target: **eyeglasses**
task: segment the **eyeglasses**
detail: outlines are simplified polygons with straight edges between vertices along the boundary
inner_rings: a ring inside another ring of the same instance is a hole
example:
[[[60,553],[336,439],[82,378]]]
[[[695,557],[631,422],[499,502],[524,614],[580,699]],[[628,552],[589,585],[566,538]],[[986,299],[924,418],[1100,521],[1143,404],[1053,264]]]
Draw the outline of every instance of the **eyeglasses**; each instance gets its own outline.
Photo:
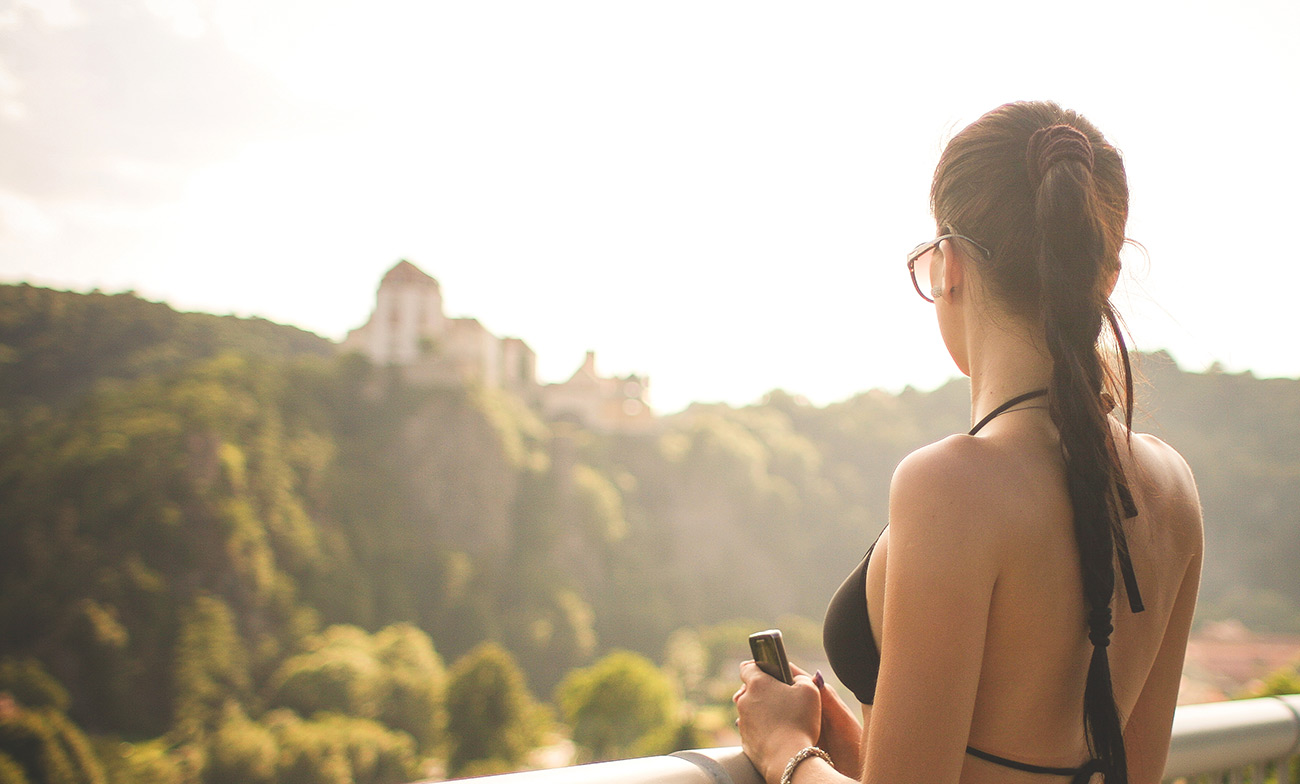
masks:
[[[931,261],[935,251],[944,240],[962,240],[969,243],[980,251],[986,261],[991,258],[991,253],[983,246],[971,238],[955,233],[948,233],[919,245],[906,255],[907,266],[914,286],[918,294],[928,302],[933,303],[942,293],[942,286],[929,286]],[[921,281],[928,283],[926,288],[922,288]]]

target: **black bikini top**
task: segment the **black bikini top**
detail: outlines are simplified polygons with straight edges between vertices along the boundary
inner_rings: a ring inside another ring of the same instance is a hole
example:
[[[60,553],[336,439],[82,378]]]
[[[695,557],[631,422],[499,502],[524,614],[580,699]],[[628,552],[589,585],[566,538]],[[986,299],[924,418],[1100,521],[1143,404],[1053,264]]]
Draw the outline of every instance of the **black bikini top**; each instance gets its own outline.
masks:
[[[826,611],[823,632],[824,649],[828,660],[837,677],[864,704],[873,704],[880,666],[880,651],[872,634],[866,600],[866,569],[879,536],[872,544],[858,565],[848,576],[833,596]],[[1135,613],[1144,610],[1123,532],[1118,531],[1116,548],[1131,610]],[[1061,775],[1084,775],[1084,769],[1095,762],[1080,768],[1040,768],[968,748],[967,752],[991,762],[1028,771]],[[1046,395],[1048,390],[1041,389],[1017,396],[997,407],[973,427],[967,435],[974,436],[993,419],[1019,404]],[[1128,487],[1121,482],[1117,490],[1126,518],[1136,517],[1137,509]]]

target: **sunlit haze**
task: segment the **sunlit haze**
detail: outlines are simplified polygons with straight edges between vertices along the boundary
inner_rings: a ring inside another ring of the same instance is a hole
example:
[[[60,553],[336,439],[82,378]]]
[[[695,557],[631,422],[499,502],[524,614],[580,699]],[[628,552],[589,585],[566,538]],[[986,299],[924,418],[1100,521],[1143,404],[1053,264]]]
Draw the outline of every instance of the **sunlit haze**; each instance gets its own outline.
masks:
[[[591,349],[603,374],[648,373],[654,407],[667,413],[694,401],[751,402],[777,387],[825,404],[873,387],[935,386],[954,374],[928,306],[912,292],[902,260],[906,250],[934,233],[927,202],[930,173],[946,139],[980,113],[1008,100],[1048,98],[1089,115],[1125,153],[1133,199],[1129,233],[1148,253],[1130,253],[1118,301],[1139,349],[1168,349],[1186,369],[1221,364],[1263,376],[1300,375],[1295,319],[1286,302],[1300,287],[1300,259],[1287,232],[1299,213],[1300,5],[1290,0],[1223,3],[977,3],[565,2],[387,2],[372,0],[0,0],[0,280],[79,290],[132,291],[186,310],[261,316],[338,339],[367,320],[382,273],[405,257],[441,282],[449,315],[476,317],[496,335],[521,337],[536,351],[542,380],[567,379]]]

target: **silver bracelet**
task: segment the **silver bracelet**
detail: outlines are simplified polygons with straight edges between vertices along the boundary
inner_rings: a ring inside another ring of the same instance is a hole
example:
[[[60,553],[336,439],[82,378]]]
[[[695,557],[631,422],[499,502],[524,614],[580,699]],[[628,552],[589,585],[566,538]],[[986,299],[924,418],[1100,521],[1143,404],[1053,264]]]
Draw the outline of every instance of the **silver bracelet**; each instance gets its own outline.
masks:
[[[816,746],[809,746],[802,749],[798,752],[790,759],[785,768],[780,779],[780,784],[792,784],[793,776],[798,765],[813,756],[819,757],[833,768],[835,767],[828,753]]]

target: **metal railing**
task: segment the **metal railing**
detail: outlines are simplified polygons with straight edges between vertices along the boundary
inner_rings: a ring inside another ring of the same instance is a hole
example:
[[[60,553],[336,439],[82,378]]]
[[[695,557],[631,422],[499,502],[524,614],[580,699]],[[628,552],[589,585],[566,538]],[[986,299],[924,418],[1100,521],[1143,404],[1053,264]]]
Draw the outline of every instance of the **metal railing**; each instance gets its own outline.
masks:
[[[1300,694],[1178,707],[1175,714],[1170,750],[1165,773],[1165,781],[1205,782],[1300,784],[1290,771],[1300,753]],[[475,779],[482,784],[763,784],[762,779],[738,746],[678,752],[672,755],[597,763],[571,767],[501,775]]]
[[[1291,766],[1300,751],[1300,694],[1179,707],[1175,714],[1170,752],[1165,773],[1166,781],[1178,779],[1237,782],[1265,782],[1271,773],[1279,784],[1300,784],[1291,774]]]

